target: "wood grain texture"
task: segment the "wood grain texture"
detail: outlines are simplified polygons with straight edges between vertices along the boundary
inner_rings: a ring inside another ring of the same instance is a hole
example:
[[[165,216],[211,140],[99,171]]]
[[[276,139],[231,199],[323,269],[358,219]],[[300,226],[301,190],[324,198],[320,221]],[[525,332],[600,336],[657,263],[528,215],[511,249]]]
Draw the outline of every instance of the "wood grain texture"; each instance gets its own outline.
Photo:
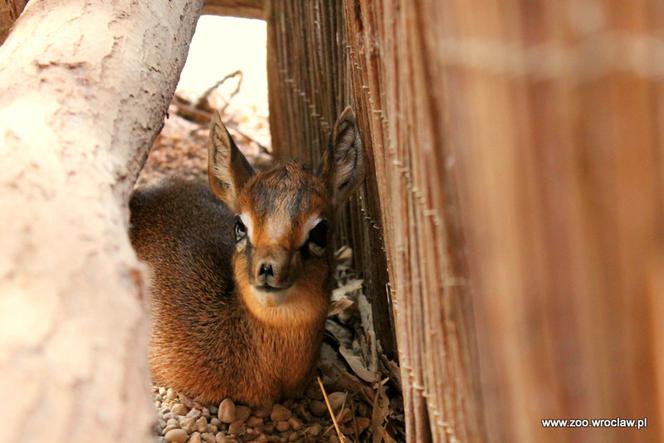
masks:
[[[415,25],[425,14],[409,2],[389,1],[380,3],[359,1],[333,2],[271,1],[268,10],[270,98],[273,145],[277,154],[286,157],[293,155],[316,161],[335,115],[348,103],[355,107],[366,151],[368,178],[364,188],[347,212],[348,228],[345,232],[356,254],[356,266],[361,269],[374,307],[377,333],[386,350],[392,351],[392,331],[396,331],[401,369],[409,441],[477,441],[483,437],[470,291],[466,283],[466,269],[453,172],[445,163],[449,155],[442,136],[443,104],[438,88],[432,88],[439,66],[431,63],[433,50],[416,30],[427,28]],[[390,279],[387,293],[385,287],[388,267]]]
[[[224,16],[231,16],[244,18],[261,19],[265,19],[264,8],[265,0],[206,0],[202,13]]]
[[[175,0],[158,4],[147,0],[90,1],[31,0],[0,50],[0,204],[0,393],[10,401],[0,404],[0,415],[7,426],[4,437],[8,441],[39,442],[147,442],[154,416],[147,365],[148,319],[142,270],[127,238],[127,199],[154,139],[161,127],[185,59],[202,1]]]
[[[275,1],[267,3],[268,37],[268,65],[270,116],[272,142],[277,158],[298,158],[314,166],[318,166],[335,120],[346,106],[353,103],[352,85],[348,76],[348,62],[345,46],[344,10],[338,2],[316,1],[311,2],[291,1]],[[366,147],[366,183],[353,197],[344,211],[345,224],[340,228],[339,245],[352,243],[356,267],[363,270],[363,277],[373,304],[376,329],[384,350],[391,355],[394,351],[393,328],[387,294],[387,268],[381,229],[380,203],[378,199],[368,197],[378,195],[371,149]],[[372,143],[366,128],[361,122],[363,144]]]
[[[439,0],[403,1],[347,0],[338,5],[326,2],[270,1],[270,98],[274,144],[278,154],[316,158],[332,117],[347,101],[355,107],[374,177],[361,194],[361,204],[348,212],[350,232],[374,223],[382,229],[402,375],[409,441],[656,441],[662,439],[662,318],[664,235],[661,108],[664,43],[661,38],[664,10],[660,2],[596,0],[549,2]],[[547,430],[541,427],[542,418],[616,418],[649,418],[648,429]],[[370,234],[350,235],[365,276],[384,263]],[[374,301],[386,296],[370,286]]]
[[[661,339],[655,332],[661,319],[653,315],[653,302],[662,296],[650,282],[663,272],[662,162],[660,85],[662,65],[651,56],[662,50],[656,35],[664,20],[664,9],[654,2],[511,2],[489,6],[482,2],[442,2],[438,29],[448,117],[445,127],[456,160],[475,299],[484,403],[491,438],[497,441],[660,441],[661,405],[654,387],[659,385],[656,348]],[[546,430],[540,425],[541,418],[599,418],[649,418],[649,429]],[[465,15],[464,7],[483,12]]]

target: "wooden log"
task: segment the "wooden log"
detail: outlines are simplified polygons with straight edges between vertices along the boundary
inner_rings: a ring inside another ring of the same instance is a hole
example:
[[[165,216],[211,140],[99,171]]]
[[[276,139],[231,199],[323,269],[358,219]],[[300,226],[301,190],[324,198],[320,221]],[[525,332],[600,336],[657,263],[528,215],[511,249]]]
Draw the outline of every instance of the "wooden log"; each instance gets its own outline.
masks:
[[[5,440],[29,442],[148,442],[153,418],[147,362],[148,321],[142,272],[127,237],[127,199],[148,151],[161,126],[184,62],[203,0],[175,0],[157,3],[148,0],[86,1],[32,0],[0,50],[0,248],[0,392],[6,400],[0,406]]]
[[[206,0],[205,5],[203,9],[203,13],[224,16],[232,16],[244,18],[261,19],[265,19],[264,6],[265,0]]]

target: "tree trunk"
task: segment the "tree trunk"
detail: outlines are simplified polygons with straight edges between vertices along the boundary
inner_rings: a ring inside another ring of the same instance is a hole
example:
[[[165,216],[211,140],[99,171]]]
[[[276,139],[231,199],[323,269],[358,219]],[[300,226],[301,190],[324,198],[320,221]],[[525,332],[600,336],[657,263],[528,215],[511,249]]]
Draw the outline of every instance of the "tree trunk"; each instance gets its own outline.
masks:
[[[0,249],[0,392],[5,400],[0,404],[4,440],[31,442],[122,442],[147,441],[151,421],[150,388],[147,366],[147,319],[141,270],[127,237],[127,198],[152,142],[161,127],[187,53],[203,0],[156,2],[146,0],[86,1],[32,0],[0,50]]]

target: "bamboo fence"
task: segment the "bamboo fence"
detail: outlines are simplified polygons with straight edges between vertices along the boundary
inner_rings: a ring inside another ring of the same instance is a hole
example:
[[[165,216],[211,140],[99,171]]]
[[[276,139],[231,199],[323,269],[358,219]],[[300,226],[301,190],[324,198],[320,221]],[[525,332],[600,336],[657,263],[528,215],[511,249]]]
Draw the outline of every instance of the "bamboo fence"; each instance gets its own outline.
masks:
[[[388,349],[390,317],[392,311],[401,367],[409,441],[592,441],[663,441],[661,404],[664,369],[664,273],[663,152],[664,4],[649,0],[507,1],[451,0],[267,1],[270,94],[273,143],[280,155],[317,160],[335,116],[348,103],[356,108],[369,162],[368,183],[348,209],[348,224],[342,232],[353,245],[377,312],[379,335]],[[648,418],[648,429],[544,429],[541,418],[614,418]]]
[[[273,1],[268,4],[268,65],[273,143],[278,155],[297,156],[313,162],[319,158],[336,115],[349,103],[356,109],[368,160],[367,180],[357,199],[348,208],[349,223],[342,232],[354,247],[357,268],[362,269],[374,307],[377,333],[384,347],[391,351],[391,331],[396,330],[407,419],[407,433],[411,441],[424,441],[432,437],[438,441],[461,441],[478,440],[483,431],[479,413],[479,390],[469,291],[466,284],[466,274],[454,183],[443,167],[446,155],[441,130],[442,116],[425,70],[427,57],[417,39],[391,11],[397,6],[385,1],[382,7],[369,2]],[[396,328],[391,327],[390,312],[394,313]],[[386,286],[389,267],[391,284]],[[393,115],[401,115],[400,120],[389,118]],[[418,47],[417,51],[410,51],[409,46]]]

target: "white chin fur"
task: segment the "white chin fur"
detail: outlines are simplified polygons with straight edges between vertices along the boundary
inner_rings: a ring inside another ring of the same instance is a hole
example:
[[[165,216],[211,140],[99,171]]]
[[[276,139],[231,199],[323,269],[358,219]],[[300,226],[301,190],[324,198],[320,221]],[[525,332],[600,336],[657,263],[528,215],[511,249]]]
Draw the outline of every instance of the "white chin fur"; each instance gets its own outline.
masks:
[[[259,302],[265,306],[272,307],[276,307],[284,303],[288,295],[289,290],[287,289],[282,290],[278,291],[263,291],[255,287],[252,287],[252,294],[255,299]]]

